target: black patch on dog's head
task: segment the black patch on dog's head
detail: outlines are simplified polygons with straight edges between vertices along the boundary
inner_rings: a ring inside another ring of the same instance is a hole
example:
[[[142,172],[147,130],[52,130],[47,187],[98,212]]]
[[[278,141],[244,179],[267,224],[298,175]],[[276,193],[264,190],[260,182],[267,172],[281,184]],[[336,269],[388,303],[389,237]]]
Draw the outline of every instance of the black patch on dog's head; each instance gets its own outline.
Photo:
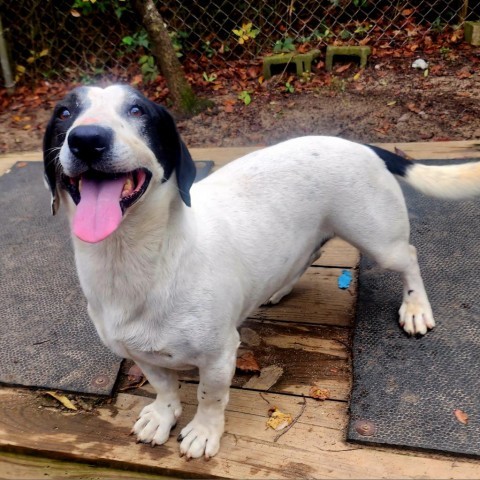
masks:
[[[57,183],[59,182],[62,171],[61,166],[58,160],[59,151],[63,144],[68,130],[74,121],[86,106],[85,87],[80,87],[75,89],[56,105],[52,116],[47,126],[43,141],[44,174],[52,196],[52,213],[55,215],[59,205],[59,198],[57,190]]]
[[[191,206],[190,189],[195,179],[196,173],[195,165],[191,156],[186,146],[180,137],[174,120],[170,113],[162,106],[156,104],[145,97],[135,90],[131,89],[134,94],[136,105],[142,109],[146,118],[142,119],[143,125],[143,134],[150,147],[164,171],[164,181],[168,180],[171,176],[173,171],[175,171],[179,192],[183,201],[187,206]]]

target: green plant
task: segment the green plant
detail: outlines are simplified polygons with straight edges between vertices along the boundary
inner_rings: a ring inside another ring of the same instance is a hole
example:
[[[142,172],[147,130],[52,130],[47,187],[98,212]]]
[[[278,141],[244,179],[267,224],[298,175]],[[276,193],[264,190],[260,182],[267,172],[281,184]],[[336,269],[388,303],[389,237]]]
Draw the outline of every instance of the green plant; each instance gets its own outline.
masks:
[[[288,81],[285,84],[285,90],[286,92],[291,94],[295,92],[294,86]]]
[[[141,31],[137,32],[130,36],[126,36],[122,38],[121,42],[126,48],[126,53],[130,53],[141,47],[145,48],[146,50],[150,50],[150,44],[146,30],[142,29]]]
[[[43,57],[44,57],[48,56],[49,52],[49,49],[44,49],[38,52],[31,50],[29,50],[29,51],[31,55],[28,59],[27,57],[27,63],[30,64],[34,63],[34,62]]]
[[[445,57],[449,55],[451,51],[452,50],[448,47],[442,46],[439,51],[440,54]]]
[[[107,12],[108,9],[113,7],[113,9],[117,18],[121,18],[122,14],[128,9],[128,2],[125,0],[74,0],[73,4],[70,11],[71,15],[76,17],[85,16],[89,15],[97,11],[103,13]]]
[[[140,57],[139,62],[140,68],[144,81],[149,82],[154,80],[158,75],[158,71],[156,66],[154,57],[151,55],[144,55]]]
[[[359,24],[354,31],[354,33],[352,34],[357,35],[364,36],[372,29],[372,25],[371,24],[367,24],[363,25]]]
[[[189,35],[189,33],[184,31],[172,31],[174,32],[169,32],[169,35],[172,42],[172,44],[178,58],[182,57],[183,55],[182,51],[184,47],[183,42],[183,41],[187,39]]]
[[[203,72],[203,76],[204,80],[210,83],[215,81],[217,79],[217,75],[214,73],[210,74],[210,75],[205,72]]]
[[[260,31],[259,29],[254,29],[252,22],[246,22],[248,23],[243,23],[241,28],[237,29],[233,29],[232,31],[238,38],[237,40],[240,45],[242,45],[256,38]]]
[[[341,31],[339,37],[343,40],[348,40],[354,37],[354,34],[348,30],[345,29]]]
[[[286,38],[279,40],[276,41],[273,49],[274,53],[286,53],[295,51],[295,47],[293,38],[287,37]]]
[[[353,4],[358,8],[361,8],[367,5],[368,1],[369,0],[353,0]]]
[[[321,30],[317,29],[314,30],[310,35],[306,36],[301,36],[298,38],[298,42],[301,43],[308,43],[312,41],[318,41],[325,40],[331,37],[333,34],[329,28],[322,24],[321,26]]]
[[[212,48],[211,43],[211,42],[207,40],[202,45],[202,50],[203,50],[206,57],[208,58],[212,58],[216,53],[216,51]]]
[[[432,22],[431,26],[431,30],[434,32],[439,33],[443,30],[445,26],[442,22],[442,18],[438,17]]]
[[[239,94],[237,98],[242,101],[243,101],[246,106],[248,106],[251,102],[252,101],[251,96],[249,91],[244,90]]]

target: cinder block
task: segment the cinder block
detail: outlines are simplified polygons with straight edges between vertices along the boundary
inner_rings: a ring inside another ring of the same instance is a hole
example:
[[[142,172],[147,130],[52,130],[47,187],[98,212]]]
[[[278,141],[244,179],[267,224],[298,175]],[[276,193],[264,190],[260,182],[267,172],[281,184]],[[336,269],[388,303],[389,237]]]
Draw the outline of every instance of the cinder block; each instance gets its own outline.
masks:
[[[474,46],[480,46],[480,22],[467,21],[464,25],[464,35],[465,41],[469,43]]]
[[[307,72],[311,72],[312,64],[313,60],[321,54],[320,50],[314,49],[307,53],[283,53],[266,57],[263,60],[263,78],[268,79],[272,77],[271,67],[272,65],[287,64],[293,62],[296,66],[296,72],[299,76]]]
[[[361,68],[365,68],[367,63],[367,59],[371,52],[371,48],[367,46],[327,46],[326,55],[326,61],[325,66],[327,71],[331,71],[333,64],[333,57],[337,55],[338,56],[358,56],[360,59],[360,64]]]

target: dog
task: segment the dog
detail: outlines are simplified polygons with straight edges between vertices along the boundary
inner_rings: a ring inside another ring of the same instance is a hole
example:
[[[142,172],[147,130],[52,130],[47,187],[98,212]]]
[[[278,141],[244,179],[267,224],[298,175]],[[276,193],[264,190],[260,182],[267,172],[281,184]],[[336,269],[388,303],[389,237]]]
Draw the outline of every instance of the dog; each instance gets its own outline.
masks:
[[[88,311],[103,343],[119,356],[135,360],[157,393],[155,401],[143,409],[132,430],[140,442],[160,445],[166,442],[182,411],[178,390],[177,370],[199,368],[198,410],[179,436],[181,454],[189,458],[211,457],[218,452],[224,428],[224,417],[239,344],[238,326],[263,303],[275,304],[288,294],[305,270],[319,257],[323,243],[338,235],[375,260],[381,267],[399,272],[403,280],[403,300],[399,312],[399,323],[408,335],[422,335],[436,325],[421,276],[415,249],[409,242],[409,223],[404,199],[397,176],[426,194],[443,198],[465,198],[480,194],[480,162],[446,167],[420,165],[382,149],[333,137],[312,136],[293,139],[247,155],[225,166],[194,185],[195,166],[170,114],[128,86],[113,85],[104,89],[97,87],[79,87],[66,96],[55,108],[44,137],[44,162],[46,183],[51,192],[53,213],[64,203],[68,212],[79,279],[88,303]]]

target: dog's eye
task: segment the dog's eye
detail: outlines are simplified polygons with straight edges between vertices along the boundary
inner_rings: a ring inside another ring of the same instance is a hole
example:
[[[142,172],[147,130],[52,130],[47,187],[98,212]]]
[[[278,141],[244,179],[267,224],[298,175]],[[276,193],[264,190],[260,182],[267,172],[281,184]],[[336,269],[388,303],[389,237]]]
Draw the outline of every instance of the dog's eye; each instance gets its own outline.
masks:
[[[144,113],[142,108],[137,105],[135,105],[130,108],[129,113],[128,111],[129,116],[135,117],[139,117],[143,115]]]
[[[66,108],[62,108],[59,112],[58,114],[58,118],[62,120],[66,120],[70,118],[71,116],[71,115],[70,111]]]

